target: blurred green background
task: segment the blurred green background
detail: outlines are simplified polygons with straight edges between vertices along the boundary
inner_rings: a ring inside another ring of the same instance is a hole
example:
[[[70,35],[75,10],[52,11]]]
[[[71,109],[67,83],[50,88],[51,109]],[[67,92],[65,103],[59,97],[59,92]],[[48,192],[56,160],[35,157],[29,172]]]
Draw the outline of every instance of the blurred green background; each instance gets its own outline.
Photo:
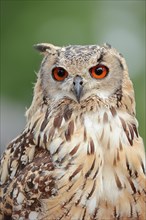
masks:
[[[145,1],[69,1],[34,1],[15,1],[1,0],[1,144],[4,145],[18,134],[23,128],[25,124],[24,111],[25,113],[25,107],[29,107],[32,99],[33,89],[33,84],[36,80],[35,72],[37,72],[42,58],[31,46],[36,43],[45,42],[52,43],[60,46],[72,44],[100,44],[107,42],[118,49],[124,56],[128,62],[130,76],[133,81],[136,95],[137,111],[137,117],[139,121],[139,129],[141,136],[145,139],[145,24]]]

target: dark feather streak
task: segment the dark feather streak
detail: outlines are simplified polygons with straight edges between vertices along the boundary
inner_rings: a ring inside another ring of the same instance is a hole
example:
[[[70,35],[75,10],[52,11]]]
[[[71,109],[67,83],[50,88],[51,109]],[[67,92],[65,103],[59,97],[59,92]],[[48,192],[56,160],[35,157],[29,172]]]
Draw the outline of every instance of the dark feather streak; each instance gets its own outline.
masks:
[[[74,128],[74,121],[73,120],[69,122],[68,128],[65,133],[65,137],[67,141],[70,141],[71,139],[72,134],[73,136]]]
[[[102,133],[100,139],[101,142],[104,136],[104,130],[103,128]]]
[[[99,203],[94,212],[93,216],[93,220],[98,220],[96,216],[97,216],[99,210],[100,204],[101,203]]]
[[[108,115],[105,111],[103,118],[103,123],[105,123],[103,124],[108,123]]]
[[[34,123],[32,128],[31,131],[32,132],[36,126],[40,118],[38,118]]]
[[[69,203],[70,203],[76,194],[76,191],[65,203],[60,207],[63,208]]]
[[[73,148],[70,153],[71,157],[72,156],[78,151],[80,144],[79,144]]]
[[[132,170],[130,168],[129,161],[128,163],[128,158],[126,156],[126,163],[127,169],[131,178],[132,175]]]
[[[55,128],[60,128],[61,124],[63,118],[62,115],[59,115],[54,119],[54,123],[53,124]]]
[[[131,202],[130,205],[130,214],[131,216],[129,217],[133,217],[133,208]]]
[[[133,129],[137,137],[138,137],[138,132],[135,124],[132,124]]]
[[[52,155],[58,154],[61,149],[62,142],[60,145]]]
[[[117,165],[115,156],[113,162],[113,166],[116,166]]]
[[[41,133],[43,130],[44,130],[48,123],[48,119],[45,118],[43,122],[42,123],[40,130]]]
[[[129,135],[129,131],[127,129],[126,124],[124,120],[124,118],[123,120],[120,116],[120,120],[125,133],[129,142],[131,146],[133,145],[133,141],[134,140],[130,139]]]
[[[73,135],[74,129],[74,121],[72,121],[74,120],[70,121],[68,127],[68,131],[70,135]]]
[[[100,55],[100,56],[97,60],[98,64],[99,63],[103,61],[103,51]]]
[[[123,149],[121,141],[119,139],[119,148],[121,152]]]
[[[110,149],[110,137],[107,144],[107,149]]]
[[[117,160],[120,161],[120,156],[118,148],[117,151]]]
[[[84,213],[82,219],[83,220],[85,220],[86,212],[86,208],[84,208]]]
[[[119,62],[119,65],[123,71],[124,69],[124,67],[120,59],[117,57],[117,61]]]
[[[137,192],[134,184],[131,179],[132,178],[127,177],[129,178],[127,178],[131,187],[133,192],[134,192],[134,194]]]
[[[90,154],[94,154],[95,150],[94,143],[91,137],[90,140]]]
[[[34,145],[35,145],[34,140],[34,136],[32,132],[30,132],[27,138],[28,138],[29,144]]]
[[[136,178],[138,177],[138,173],[135,169],[134,173]]]
[[[37,146],[40,146],[40,135],[39,133],[38,139]]]
[[[65,121],[67,121],[71,118],[72,112],[72,110],[67,107],[66,108],[64,112],[64,117]]]
[[[135,139],[134,138],[134,132],[132,127],[130,127],[132,126],[128,124],[129,129],[131,136],[131,140]]]
[[[99,171],[99,167],[98,167],[93,177],[93,179],[95,179]]]
[[[141,159],[141,166],[144,174],[146,174],[146,173],[143,162],[142,161]]]
[[[86,143],[87,137],[86,128],[84,128],[84,140]]]
[[[69,178],[69,181],[71,181],[81,170],[83,166],[82,164],[78,166],[78,167]]]
[[[117,174],[115,172],[115,179],[117,186],[119,189],[120,190],[123,188],[119,178]]]
[[[47,146],[47,139],[46,132],[43,137],[43,142],[45,146],[46,148]]]
[[[72,188],[74,184],[73,183],[68,187],[67,192],[69,192],[71,188]]]
[[[117,214],[116,207],[114,207],[114,217],[117,217]]]
[[[85,175],[85,178],[88,178],[93,170],[95,165],[96,158],[94,158],[93,162],[90,168]]]
[[[40,132],[44,130],[48,123],[48,108],[47,111],[46,110],[44,121],[42,123],[40,130]]]
[[[96,181],[94,181],[92,189],[89,194],[87,198],[87,200],[92,196],[95,190],[96,186]]]
[[[110,109],[110,110],[113,117],[114,117],[118,114],[117,113],[114,107],[112,105]]]

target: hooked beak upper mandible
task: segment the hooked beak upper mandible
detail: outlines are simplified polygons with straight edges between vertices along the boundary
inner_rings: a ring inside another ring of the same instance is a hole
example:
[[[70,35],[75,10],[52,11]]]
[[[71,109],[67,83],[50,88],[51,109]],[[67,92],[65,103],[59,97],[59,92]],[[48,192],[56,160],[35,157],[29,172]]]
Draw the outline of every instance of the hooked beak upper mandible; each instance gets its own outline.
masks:
[[[73,89],[76,96],[78,102],[80,102],[81,95],[83,87],[83,78],[81,76],[77,75],[74,77],[73,84]]]

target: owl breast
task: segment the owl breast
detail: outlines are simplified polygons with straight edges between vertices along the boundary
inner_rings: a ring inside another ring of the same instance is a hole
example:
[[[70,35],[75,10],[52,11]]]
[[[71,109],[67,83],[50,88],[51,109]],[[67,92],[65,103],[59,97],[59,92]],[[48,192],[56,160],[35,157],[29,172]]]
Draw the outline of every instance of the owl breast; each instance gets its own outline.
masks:
[[[131,198],[131,191],[133,188],[124,176],[127,171],[127,165],[123,163],[123,158],[125,161],[125,150],[130,151],[124,148],[131,148],[131,143],[134,137],[136,137],[136,132],[132,132],[128,126],[132,126],[133,120],[126,113],[118,112],[113,108],[109,109],[104,107],[97,111],[89,111],[85,112],[79,111],[72,115],[72,110],[63,111],[63,113],[60,112],[54,115],[53,119],[45,127],[40,139],[40,143],[44,144],[44,137],[49,141],[45,143],[45,146],[50,152],[55,169],[53,172],[53,177],[55,180],[55,186],[57,190],[56,196],[51,199],[42,200],[42,205],[47,216],[51,216],[52,219],[56,219],[66,215],[70,220],[70,216],[74,216],[74,219],[80,219],[86,209],[87,217],[95,215],[97,209],[102,203],[103,211],[106,204],[110,209],[116,207],[119,194],[122,202],[123,197],[127,198],[127,193]],[[125,122],[126,117],[130,119]],[[102,217],[102,210],[99,216]],[[125,202],[128,204],[128,198]],[[123,204],[123,210],[126,208]],[[126,186],[128,190],[124,190]],[[123,126],[126,126],[124,131]],[[110,191],[114,189],[112,193]],[[118,207],[120,204],[119,200]]]

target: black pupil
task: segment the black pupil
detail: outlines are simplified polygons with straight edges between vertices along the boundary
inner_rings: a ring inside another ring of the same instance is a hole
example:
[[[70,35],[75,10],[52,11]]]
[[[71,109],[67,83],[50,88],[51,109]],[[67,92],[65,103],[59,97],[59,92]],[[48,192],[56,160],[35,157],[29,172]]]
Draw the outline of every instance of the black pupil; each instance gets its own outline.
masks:
[[[63,77],[65,74],[65,70],[63,69],[58,69],[58,75],[59,77]]]
[[[96,75],[100,75],[104,72],[103,71],[102,67],[98,67],[100,68],[96,68],[95,71]]]

